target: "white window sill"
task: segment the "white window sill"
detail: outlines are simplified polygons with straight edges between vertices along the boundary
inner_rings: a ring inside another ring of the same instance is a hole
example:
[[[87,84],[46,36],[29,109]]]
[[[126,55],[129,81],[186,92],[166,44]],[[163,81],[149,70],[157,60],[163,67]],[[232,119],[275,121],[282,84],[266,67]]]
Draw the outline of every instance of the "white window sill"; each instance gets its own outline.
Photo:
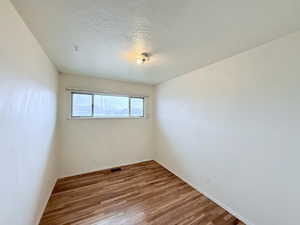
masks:
[[[95,120],[100,119],[146,119],[146,117],[144,116],[142,117],[70,117],[67,119],[72,120],[93,120],[97,119]]]

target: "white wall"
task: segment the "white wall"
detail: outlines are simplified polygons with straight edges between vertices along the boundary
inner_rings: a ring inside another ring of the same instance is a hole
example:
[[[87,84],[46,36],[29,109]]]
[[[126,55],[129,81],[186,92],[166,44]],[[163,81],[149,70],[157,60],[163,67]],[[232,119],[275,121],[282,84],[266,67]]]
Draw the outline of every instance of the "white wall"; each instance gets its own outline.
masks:
[[[56,102],[57,74],[55,69],[46,56],[11,4],[9,0],[2,0],[0,3],[0,25],[1,29],[0,42],[0,150],[1,154],[0,159],[0,191],[1,195],[0,214],[0,225],[32,225],[37,224],[50,193],[56,180],[57,174],[55,163],[54,136],[56,117]]]
[[[300,194],[300,182],[299,178],[300,164],[300,142],[299,138],[300,128],[300,65],[299,61],[300,51],[300,32],[298,32],[223,61],[192,72],[157,86],[157,108],[156,112],[157,120],[157,152],[155,158],[169,169],[190,183],[200,191],[206,194],[237,215],[242,215],[248,224],[265,225],[298,225],[300,220],[299,210]]]
[[[70,75],[59,75],[60,86],[59,121],[60,148],[61,170],[60,177],[79,174],[112,167],[152,159],[153,142],[152,135],[152,102],[153,86],[147,85],[108,80],[89,77]],[[86,90],[113,93],[141,95],[148,96],[148,118],[144,119],[77,119],[69,120],[69,112],[68,108],[70,104],[69,92],[65,90],[67,88],[76,88],[82,90]]]
[[[299,73],[300,31],[247,52],[169,81],[157,86],[156,129],[153,130],[152,99],[154,90],[152,86],[86,77],[60,75],[59,121],[60,167],[60,177],[77,174],[152,159],[154,132],[157,146],[155,159],[211,198],[251,225],[297,225],[299,220],[300,182],[298,178],[300,141],[297,135],[300,131],[300,104]],[[37,224],[57,176],[55,142],[56,99],[57,77],[55,69],[19,16],[8,0],[2,0],[0,4],[0,24],[2,28],[0,38],[0,154],[1,185],[0,224],[27,225]],[[68,120],[68,95],[64,88],[75,88],[88,90],[149,96],[148,119],[110,119],[88,120]]]

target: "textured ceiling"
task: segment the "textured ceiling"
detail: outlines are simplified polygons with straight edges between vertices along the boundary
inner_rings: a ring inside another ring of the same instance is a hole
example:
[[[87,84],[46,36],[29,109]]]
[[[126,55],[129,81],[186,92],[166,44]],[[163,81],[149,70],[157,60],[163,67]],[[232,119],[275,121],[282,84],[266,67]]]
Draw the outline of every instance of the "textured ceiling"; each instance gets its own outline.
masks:
[[[294,0],[201,0],[63,0],[11,0],[29,27],[40,42],[45,50],[60,72],[75,74],[96,76],[113,79],[134,81],[155,84],[185,73],[249,49],[286,34],[295,31],[300,28],[300,0]],[[136,56],[143,52],[150,52],[153,56],[148,64],[136,65],[135,60]]]

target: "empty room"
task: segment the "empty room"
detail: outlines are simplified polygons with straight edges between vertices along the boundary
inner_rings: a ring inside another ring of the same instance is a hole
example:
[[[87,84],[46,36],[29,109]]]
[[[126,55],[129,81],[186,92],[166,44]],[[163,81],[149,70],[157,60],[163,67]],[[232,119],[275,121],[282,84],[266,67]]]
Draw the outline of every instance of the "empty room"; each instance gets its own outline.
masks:
[[[1,180],[0,225],[300,225],[300,137],[300,0],[229,0],[225,1],[203,0],[0,0],[0,162]]]

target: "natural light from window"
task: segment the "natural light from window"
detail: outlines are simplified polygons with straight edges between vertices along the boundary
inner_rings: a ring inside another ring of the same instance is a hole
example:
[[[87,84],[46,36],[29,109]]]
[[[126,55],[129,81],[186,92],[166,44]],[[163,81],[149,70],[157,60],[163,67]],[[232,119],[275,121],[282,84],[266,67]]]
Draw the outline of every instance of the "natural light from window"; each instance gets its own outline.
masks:
[[[83,117],[90,118],[139,118],[144,117],[144,97],[133,97],[112,95],[100,94],[86,93],[82,93],[72,92],[71,95],[71,117],[74,118],[78,117],[79,118]]]

